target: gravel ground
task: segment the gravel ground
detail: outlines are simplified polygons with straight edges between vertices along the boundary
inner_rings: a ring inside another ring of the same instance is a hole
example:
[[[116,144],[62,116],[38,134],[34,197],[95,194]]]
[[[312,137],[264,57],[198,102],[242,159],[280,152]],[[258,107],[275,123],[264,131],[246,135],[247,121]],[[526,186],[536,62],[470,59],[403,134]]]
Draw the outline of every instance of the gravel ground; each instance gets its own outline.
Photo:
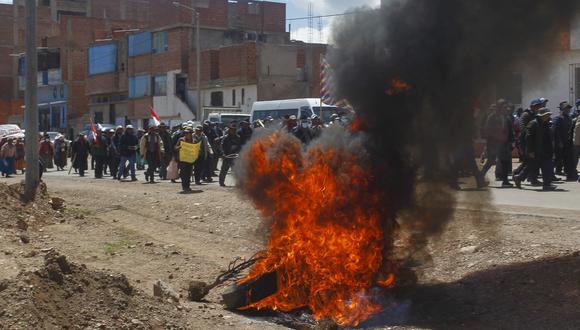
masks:
[[[44,177],[50,196],[64,198],[66,207],[63,211],[44,210],[43,226],[33,226],[24,231],[16,226],[0,226],[0,282],[0,303],[29,309],[34,295],[21,293],[30,285],[51,290],[53,296],[71,299],[52,284],[46,272],[48,251],[56,251],[67,258],[77,271],[65,275],[63,288],[85,282],[96,283],[109,293],[112,284],[104,280],[109,276],[123,276],[134,290],[128,298],[117,292],[110,293],[113,298],[77,311],[74,304],[46,302],[45,306],[55,305],[67,312],[40,307],[32,310],[30,317],[15,323],[15,318],[22,309],[0,307],[0,328],[76,328],[93,328],[276,329],[285,327],[274,323],[271,317],[242,315],[225,310],[221,303],[221,294],[226,287],[219,287],[208,295],[205,302],[197,303],[187,301],[187,287],[191,280],[212,281],[236,256],[249,257],[262,248],[266,235],[257,212],[234,188],[221,188],[215,183],[199,186],[197,194],[179,195],[180,185],[167,182],[151,185],[140,182],[119,182],[109,179],[96,180],[52,172]],[[462,200],[452,222],[441,236],[433,239],[416,270],[419,277],[419,284],[412,288],[401,288],[386,300],[387,310],[363,326],[380,329],[444,329],[464,328],[475,329],[580,329],[580,256],[580,224],[576,211],[512,206],[481,209],[481,202],[489,199],[489,193],[480,192]],[[153,284],[161,279],[181,296],[178,303],[153,297]],[[97,291],[85,290],[84,296],[72,289],[71,296],[89,300],[99,295]],[[121,302],[127,306],[123,313],[114,315],[115,306]],[[23,214],[27,206],[18,205],[18,212]],[[16,184],[21,177],[3,181]],[[22,243],[23,232],[30,243]]]

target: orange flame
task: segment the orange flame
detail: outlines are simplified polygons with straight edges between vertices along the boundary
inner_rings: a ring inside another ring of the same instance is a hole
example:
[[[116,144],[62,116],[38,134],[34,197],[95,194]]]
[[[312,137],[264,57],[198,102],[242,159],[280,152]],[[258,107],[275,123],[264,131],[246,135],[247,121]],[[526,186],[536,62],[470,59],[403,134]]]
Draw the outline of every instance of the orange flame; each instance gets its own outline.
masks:
[[[270,272],[276,272],[278,289],[276,293],[258,302],[244,308],[267,309],[287,311],[305,307],[310,308],[315,319],[331,318],[340,325],[357,325],[382,309],[374,300],[369,290],[378,283],[377,278],[384,265],[384,255],[390,247],[390,242],[384,238],[391,236],[392,228],[383,224],[384,206],[378,192],[370,188],[372,179],[369,175],[368,162],[361,160],[360,151],[338,147],[329,149],[314,144],[305,155],[298,140],[281,133],[276,133],[270,136],[259,138],[241,158],[248,168],[242,189],[259,193],[262,198],[254,198],[254,203],[264,216],[274,219],[265,257],[258,262],[242,282],[248,282]],[[395,281],[393,275],[387,279],[387,287]]]
[[[392,96],[396,95],[403,92],[411,90],[411,86],[407,83],[399,78],[395,78],[390,81],[390,86],[385,92],[387,95]]]

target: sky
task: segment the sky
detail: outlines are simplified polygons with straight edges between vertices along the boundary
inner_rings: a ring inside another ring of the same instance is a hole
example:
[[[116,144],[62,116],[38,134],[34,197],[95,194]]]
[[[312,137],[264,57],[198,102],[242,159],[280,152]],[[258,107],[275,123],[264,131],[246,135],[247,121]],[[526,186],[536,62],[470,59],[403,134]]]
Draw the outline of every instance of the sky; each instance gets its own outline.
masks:
[[[379,6],[381,0],[360,0],[356,1],[348,0],[270,0],[276,2],[282,2],[287,4],[287,18],[306,17],[308,14],[309,3],[313,3],[313,12],[314,16],[334,14],[340,14],[354,7],[366,6],[375,7]],[[332,23],[335,18],[314,19],[314,28],[312,32],[312,39],[311,41],[308,27],[308,20],[292,21],[291,39],[298,40],[326,43],[330,41]],[[12,3],[12,0],[0,0],[0,3]],[[289,28],[287,22],[286,24],[287,31]]]

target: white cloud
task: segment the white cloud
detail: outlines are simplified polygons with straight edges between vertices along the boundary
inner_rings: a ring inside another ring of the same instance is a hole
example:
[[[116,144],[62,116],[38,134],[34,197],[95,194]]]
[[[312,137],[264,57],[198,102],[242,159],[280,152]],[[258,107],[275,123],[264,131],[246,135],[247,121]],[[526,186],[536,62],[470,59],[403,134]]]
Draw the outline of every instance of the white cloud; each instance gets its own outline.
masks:
[[[341,13],[347,10],[354,8],[366,6],[373,7],[378,7],[380,4],[380,0],[361,0],[357,1],[347,0],[319,0],[315,1],[305,0],[294,0],[293,5],[299,8],[302,8],[306,13],[310,2],[313,4],[313,10],[316,15],[321,15]]]

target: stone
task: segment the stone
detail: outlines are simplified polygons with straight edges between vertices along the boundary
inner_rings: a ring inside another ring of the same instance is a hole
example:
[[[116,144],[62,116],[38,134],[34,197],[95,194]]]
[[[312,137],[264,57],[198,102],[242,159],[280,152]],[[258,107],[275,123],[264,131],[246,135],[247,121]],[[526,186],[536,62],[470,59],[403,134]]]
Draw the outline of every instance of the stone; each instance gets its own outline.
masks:
[[[166,283],[160,280],[158,280],[154,283],[153,288],[153,292],[154,296],[159,297],[163,299],[167,299],[175,302],[179,302],[179,295]]]
[[[22,243],[26,244],[30,243],[30,239],[28,235],[23,233],[24,234],[20,234],[19,237]]]
[[[21,219],[18,219],[16,224],[18,229],[25,231],[28,229],[28,224],[25,220]]]
[[[476,246],[467,246],[460,249],[461,254],[462,253],[474,253],[478,251],[480,249]]]
[[[61,210],[65,208],[65,200],[61,198],[57,197],[54,197],[50,200],[49,204],[50,203],[54,211],[55,210]]]

